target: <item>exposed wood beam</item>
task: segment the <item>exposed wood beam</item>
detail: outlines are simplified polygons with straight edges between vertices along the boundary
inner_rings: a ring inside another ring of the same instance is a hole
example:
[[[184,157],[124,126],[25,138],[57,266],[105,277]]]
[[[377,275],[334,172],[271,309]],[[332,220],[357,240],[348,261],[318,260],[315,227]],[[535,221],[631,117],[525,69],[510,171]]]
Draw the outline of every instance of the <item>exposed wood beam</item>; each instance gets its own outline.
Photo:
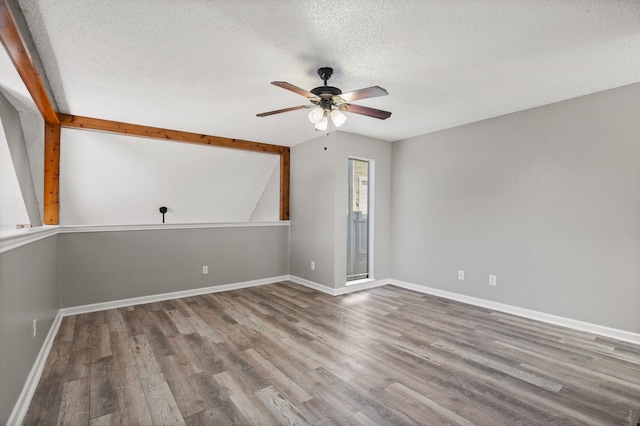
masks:
[[[281,154],[287,147],[243,140],[186,132],[147,126],[100,119],[66,114],[58,114],[62,127],[106,132],[149,138],[168,140],[187,143],[201,144],[236,149],[277,154]]]
[[[280,220],[289,220],[289,203],[290,181],[290,150],[287,146],[285,151],[280,154]]]
[[[45,122],[44,162],[44,191],[43,208],[44,212],[43,223],[46,225],[59,225],[60,200],[59,199],[59,177],[60,155],[60,138],[61,128],[60,124]]]
[[[43,83],[29,54],[28,50],[11,11],[5,0],[0,0],[0,40],[5,48],[14,65],[42,116],[45,122],[58,124],[59,120],[48,96]]]
[[[289,220],[290,152],[289,147],[201,134],[153,127],[94,118],[64,114],[58,114],[61,127],[97,131],[180,142],[198,144],[280,155],[280,220]]]

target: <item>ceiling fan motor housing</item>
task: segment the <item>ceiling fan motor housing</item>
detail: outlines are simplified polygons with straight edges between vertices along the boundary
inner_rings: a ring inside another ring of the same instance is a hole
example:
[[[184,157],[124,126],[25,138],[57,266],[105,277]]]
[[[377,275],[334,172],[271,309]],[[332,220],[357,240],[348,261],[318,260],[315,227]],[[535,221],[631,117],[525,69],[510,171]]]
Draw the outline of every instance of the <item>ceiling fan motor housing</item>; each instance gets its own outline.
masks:
[[[338,88],[330,86],[320,86],[322,87],[317,87],[311,90],[311,94],[312,93],[320,98],[317,102],[312,100],[313,103],[318,105],[326,110],[330,110],[333,103],[334,97],[342,94],[342,91]]]
[[[338,95],[342,94],[342,91],[338,88],[330,86],[321,86],[315,88],[311,90],[311,93],[324,99],[325,98],[331,98]]]

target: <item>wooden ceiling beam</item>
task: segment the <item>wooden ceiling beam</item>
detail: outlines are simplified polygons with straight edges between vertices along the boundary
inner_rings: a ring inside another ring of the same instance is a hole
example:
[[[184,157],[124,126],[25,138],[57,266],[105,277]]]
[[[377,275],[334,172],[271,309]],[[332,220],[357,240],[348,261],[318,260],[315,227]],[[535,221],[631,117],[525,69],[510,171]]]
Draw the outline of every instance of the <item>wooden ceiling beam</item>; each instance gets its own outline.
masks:
[[[48,96],[43,83],[32,60],[23,38],[20,33],[14,17],[10,9],[5,0],[0,0],[0,39],[17,71],[22,79],[34,102],[46,123],[50,123],[59,124],[59,120],[55,110]]]
[[[276,154],[280,154],[286,150],[289,150],[289,147],[215,136],[160,128],[114,121],[67,114],[58,114],[61,126],[67,128],[72,128],[97,131],[149,138],[167,140],[188,143],[208,145],[243,150]]]

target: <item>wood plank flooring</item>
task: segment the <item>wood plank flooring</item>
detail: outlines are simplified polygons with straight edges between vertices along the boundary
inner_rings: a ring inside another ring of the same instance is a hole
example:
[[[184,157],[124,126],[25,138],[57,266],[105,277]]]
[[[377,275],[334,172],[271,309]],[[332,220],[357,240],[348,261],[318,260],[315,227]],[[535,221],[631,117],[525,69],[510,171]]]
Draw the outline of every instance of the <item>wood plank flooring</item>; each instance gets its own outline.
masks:
[[[617,341],[441,299],[389,286],[338,297],[331,296],[288,282],[264,286],[64,317],[24,424],[29,425],[334,425],[630,425],[640,408],[640,347]]]

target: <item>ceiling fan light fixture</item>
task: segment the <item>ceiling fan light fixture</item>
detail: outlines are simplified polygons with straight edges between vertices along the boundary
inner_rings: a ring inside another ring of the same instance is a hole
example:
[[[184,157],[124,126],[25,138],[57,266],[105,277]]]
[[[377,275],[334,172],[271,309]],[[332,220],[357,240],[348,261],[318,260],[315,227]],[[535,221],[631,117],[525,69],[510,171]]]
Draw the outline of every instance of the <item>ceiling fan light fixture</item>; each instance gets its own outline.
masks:
[[[327,130],[328,124],[328,119],[327,115],[323,110],[323,115],[321,119],[317,124],[316,122],[315,129],[318,130],[323,131]]]
[[[324,115],[324,109],[320,107],[316,107],[311,110],[308,115],[309,120],[314,124],[318,124],[322,119]]]
[[[332,120],[336,127],[341,127],[339,126],[343,125],[346,120],[346,116],[343,113],[336,109],[333,109],[330,114]]]
[[[332,75],[333,69],[329,67],[318,68],[318,74],[325,84],[308,91],[284,81],[272,81],[271,84],[307,98],[312,104],[302,105],[255,114],[259,117],[265,117],[286,112],[312,108],[308,114],[308,118],[315,126],[316,130],[327,130],[329,120],[337,128],[344,124],[346,120],[345,111],[350,113],[357,114],[384,120],[391,116],[391,112],[350,103],[357,100],[389,95],[384,88],[377,86],[372,86],[344,93],[339,88],[327,85],[328,80]]]

